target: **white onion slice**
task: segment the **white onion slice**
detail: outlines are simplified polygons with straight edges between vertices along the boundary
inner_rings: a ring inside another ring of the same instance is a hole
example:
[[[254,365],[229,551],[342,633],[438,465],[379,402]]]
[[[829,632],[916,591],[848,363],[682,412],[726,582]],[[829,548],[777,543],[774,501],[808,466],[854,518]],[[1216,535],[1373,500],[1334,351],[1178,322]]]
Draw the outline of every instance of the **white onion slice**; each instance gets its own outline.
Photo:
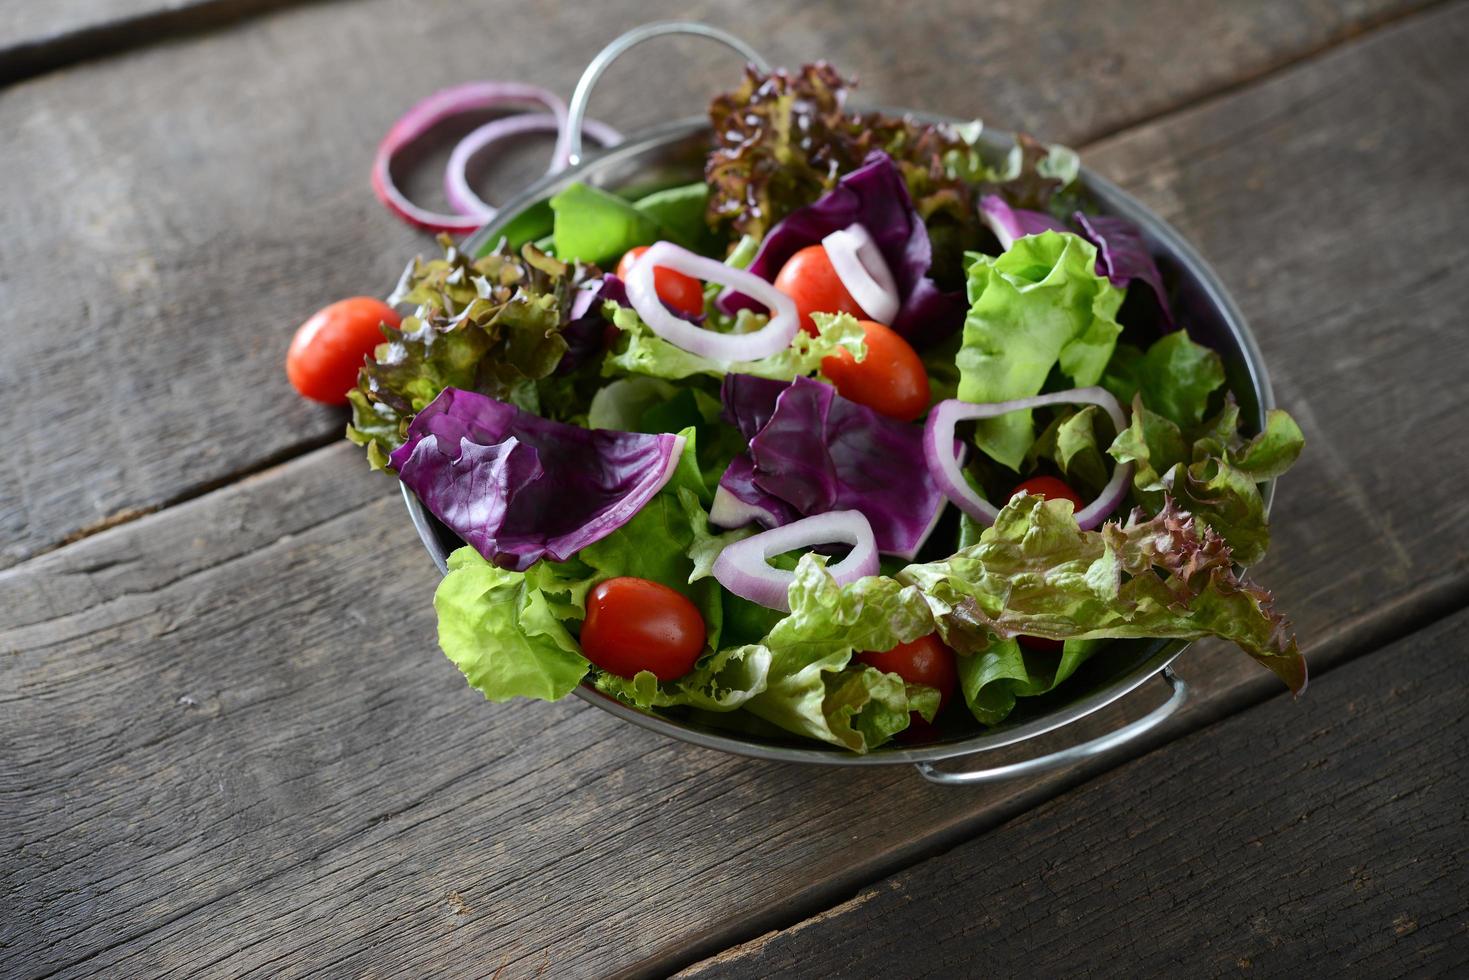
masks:
[[[721,485],[716,489],[709,513],[709,521],[716,526],[728,529],[743,527],[751,523],[774,524],[778,522],[778,516],[766,509],[743,501]]]
[[[489,146],[504,139],[532,132],[560,132],[561,120],[552,113],[527,113],[492,120],[469,133],[454,148],[447,164],[444,185],[445,193],[451,207],[460,214],[477,219],[481,223],[486,223],[497,214],[498,209],[483,200],[469,185],[467,174],[471,160]],[[617,130],[597,120],[587,119],[583,125],[584,134],[605,149],[622,141],[622,136]],[[565,156],[552,158],[546,174],[554,174],[565,168]]]
[[[752,361],[773,355],[789,347],[799,328],[796,307],[793,300],[759,277],[694,253],[670,242],[657,242],[635,261],[626,280],[626,289],[631,305],[653,332],[681,349],[713,360],[725,362]],[[759,330],[742,334],[726,334],[707,329],[676,316],[667,310],[656,291],[654,273],[656,268],[666,268],[709,282],[732,287],[756,299],[771,311],[769,322]]]
[[[879,569],[878,552],[870,523],[859,510],[829,512],[809,517],[757,534],[728,546],[720,553],[713,566],[713,576],[729,591],[748,600],[773,609],[789,612],[789,588],[795,577],[793,572],[775,568],[768,563],[769,558],[788,552],[821,544],[841,543],[851,545],[852,551],[841,561],[827,569],[838,584],[844,585],[877,573]]]
[[[891,324],[900,309],[900,299],[895,281],[880,251],[863,225],[853,224],[844,229],[830,233],[822,239],[822,244],[838,278],[869,319],[887,325]]]
[[[953,399],[942,401],[932,409],[925,426],[925,457],[931,473],[942,492],[968,515],[987,525],[993,524],[1000,509],[978,494],[965,478],[959,461],[953,454],[955,425],[960,421],[995,417],[1014,411],[1064,404],[1095,405],[1106,411],[1119,433],[1128,425],[1121,408],[1113,396],[1102,387],[1088,387],[989,404],[976,404]],[[1077,523],[1084,530],[1094,529],[1116,510],[1126,495],[1133,468],[1131,462],[1115,467],[1110,479],[1097,498],[1075,514]]]

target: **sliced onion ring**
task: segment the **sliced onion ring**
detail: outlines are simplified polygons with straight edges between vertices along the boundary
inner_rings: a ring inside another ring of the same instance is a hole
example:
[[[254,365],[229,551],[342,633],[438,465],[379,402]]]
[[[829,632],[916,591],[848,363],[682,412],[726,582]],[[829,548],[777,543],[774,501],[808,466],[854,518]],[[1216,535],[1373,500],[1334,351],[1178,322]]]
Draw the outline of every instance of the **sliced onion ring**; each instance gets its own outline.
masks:
[[[880,251],[864,226],[854,223],[846,228],[829,234],[822,239],[822,244],[838,278],[869,319],[888,326],[898,313],[901,303],[895,281]]]
[[[809,517],[757,534],[728,546],[720,553],[713,566],[713,576],[729,591],[752,602],[785,612],[790,612],[788,593],[795,576],[793,572],[775,568],[768,563],[769,558],[788,552],[821,544],[842,543],[852,545],[852,551],[841,561],[827,569],[840,586],[877,573],[879,569],[878,552],[870,523],[859,510],[829,512]]]
[[[976,404],[953,399],[942,401],[932,409],[925,425],[925,457],[929,470],[942,492],[965,513],[986,525],[993,524],[1000,510],[978,494],[965,478],[959,461],[953,453],[955,425],[962,420],[991,418],[1015,411],[1064,404],[1095,405],[1107,412],[1118,432],[1126,428],[1127,422],[1116,399],[1102,387],[1087,387],[992,404]],[[1133,469],[1131,462],[1115,467],[1110,479],[1097,498],[1076,513],[1077,524],[1084,530],[1094,529],[1116,510],[1126,495]]]
[[[631,305],[654,333],[683,350],[721,362],[753,361],[775,354],[789,347],[799,328],[796,306],[791,298],[754,274],[699,255],[670,242],[657,242],[635,261],[626,280],[626,289]],[[771,310],[770,321],[760,330],[742,334],[726,334],[702,328],[669,312],[657,295],[653,272],[658,268],[667,268],[702,280],[732,287],[754,298]]]
[[[477,195],[468,183],[468,167],[473,158],[492,144],[511,137],[533,132],[560,132],[562,120],[552,113],[526,113],[493,120],[467,134],[455,147],[446,166],[444,190],[451,207],[459,214],[477,219],[482,225],[495,217],[499,210]],[[598,120],[586,119],[583,125],[583,133],[603,149],[622,142],[622,134]],[[565,157],[553,157],[546,174],[556,173],[565,168]]]
[[[395,186],[390,170],[390,163],[402,149],[416,141],[442,120],[463,112],[527,103],[544,107],[557,119],[561,130],[552,159],[563,164],[567,155],[566,106],[556,95],[541,87],[522,83],[485,81],[465,83],[435,92],[412,107],[391,128],[380,144],[373,163],[372,184],[375,194],[388,209],[410,224],[427,230],[461,233],[475,231],[482,223],[477,217],[437,213],[414,204]]]

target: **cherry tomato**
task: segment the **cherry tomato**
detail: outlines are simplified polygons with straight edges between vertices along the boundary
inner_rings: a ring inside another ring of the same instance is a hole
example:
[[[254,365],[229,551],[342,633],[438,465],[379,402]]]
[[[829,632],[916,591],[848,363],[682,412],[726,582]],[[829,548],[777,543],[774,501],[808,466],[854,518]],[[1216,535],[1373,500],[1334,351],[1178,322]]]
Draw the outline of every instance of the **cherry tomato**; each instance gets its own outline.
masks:
[[[819,332],[810,317],[811,313],[848,313],[860,319],[867,316],[848,291],[835,271],[823,245],[815,244],[799,250],[783,265],[774,282],[776,288],[794,300],[802,327],[808,334],[815,335]]]
[[[901,644],[889,651],[859,653],[854,659],[887,673],[895,673],[908,683],[921,684],[938,689],[940,696],[940,705],[935,717],[941,714],[953,696],[958,684],[955,655],[934,633],[908,643]],[[914,711],[911,724],[922,721],[921,716]]]
[[[677,310],[691,316],[698,316],[704,312],[703,288],[699,280],[671,269],[660,267],[654,270],[655,291],[662,301]],[[637,246],[624,253],[617,266],[615,275],[626,280],[637,259],[647,250],[649,246]]]
[[[1011,497],[1023,492],[1049,499],[1063,499],[1071,501],[1078,512],[1087,504],[1079,495],[1060,479],[1050,476],[1036,476],[1021,483],[1012,490]]]
[[[289,381],[299,394],[309,399],[326,404],[346,404],[346,394],[355,387],[359,369],[365,360],[384,339],[380,329],[382,322],[394,327],[400,326],[401,316],[381,300],[365,296],[346,299],[332,304],[315,313],[297,329],[287,353],[286,370]]]
[[[870,320],[861,320],[865,332],[867,353],[862,361],[856,361],[848,351],[842,350],[822,360],[822,371],[842,396],[871,408],[882,414],[905,422],[914,420],[928,408],[930,396],[928,377],[918,354],[903,338],[886,326]]]
[[[705,645],[706,633],[704,619],[690,600],[662,583],[633,577],[618,577],[601,582],[590,591],[586,605],[587,613],[579,636],[584,655],[593,663],[611,673],[630,678],[643,669],[650,671],[660,680],[674,680],[690,671]]]
[[[1037,476],[1022,482],[1012,492],[1011,496],[1024,492],[1048,499],[1069,499],[1078,512],[1085,506],[1085,502],[1066,484],[1060,479],[1050,476]],[[1044,637],[1021,635],[1016,638],[1020,644],[1034,651],[1059,653],[1064,649],[1064,642]]]

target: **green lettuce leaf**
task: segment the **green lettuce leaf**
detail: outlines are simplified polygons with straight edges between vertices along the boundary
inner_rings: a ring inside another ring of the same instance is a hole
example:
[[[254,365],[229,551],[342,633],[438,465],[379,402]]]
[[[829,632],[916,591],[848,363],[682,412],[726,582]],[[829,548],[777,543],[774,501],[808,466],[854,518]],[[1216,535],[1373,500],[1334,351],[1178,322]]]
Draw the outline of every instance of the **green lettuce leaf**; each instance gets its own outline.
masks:
[[[728,712],[740,707],[765,690],[771,657],[767,647],[756,645],[726,648],[701,658],[690,673],[673,681],[661,682],[650,671],[641,671],[630,679],[599,671],[595,682],[598,689],[644,709],[683,706],[714,712]]]
[[[1013,710],[1018,698],[1038,696],[1049,692],[1066,679],[1087,659],[1106,644],[1101,640],[1066,639],[1062,652],[1028,650],[1013,639],[994,639],[987,648],[975,654],[957,657],[957,669],[961,690],[972,715],[983,724],[992,726],[1001,723]]]
[[[807,554],[799,560],[790,593],[791,613],[776,623],[762,643],[772,653],[766,689],[747,703],[746,709],[786,730],[860,752],[872,749],[908,726],[911,710],[937,710],[927,694],[916,692],[917,704],[910,704],[906,685],[897,675],[850,663],[855,651],[883,651],[933,632],[933,619],[919,591],[886,577],[869,577],[842,588],[829,575],[823,555]]]
[[[1124,294],[1104,276],[1096,275],[1096,248],[1078,236],[1069,233],[1048,232],[1019,239],[999,258],[971,253],[968,280],[970,310],[964,323],[963,342],[956,359],[960,372],[958,396],[968,402],[987,403],[1027,397],[1041,392],[1055,367],[1078,387],[1095,384],[1102,377],[1121,329],[1115,318]],[[1020,411],[976,423],[976,443],[988,456],[1017,471],[1034,439],[1031,411]]]
[[[803,331],[798,331],[789,348],[757,361],[719,361],[683,350],[653,333],[633,309],[608,302],[605,306],[607,314],[622,333],[604,364],[603,372],[610,374],[618,372],[664,379],[683,379],[702,375],[717,378],[729,373],[739,373],[780,380],[788,380],[818,371],[822,359],[841,349],[849,350],[859,360],[865,356],[865,335],[855,319],[847,315],[831,318],[815,338]],[[763,317],[750,317],[751,320],[763,321]]]
[[[712,255],[718,249],[719,241],[704,220],[709,197],[709,186],[701,180],[689,184],[669,188],[651,193],[636,200],[632,206],[654,220],[666,231],[668,239],[701,254]]]
[[[634,247],[673,237],[654,217],[620,197],[578,182],[572,184],[549,200],[554,214],[553,237],[556,255],[563,259],[573,259],[608,267],[616,263],[625,252]]]
[[[1084,496],[1097,494],[1104,487],[1110,476],[1108,459],[1104,447],[1112,444],[1113,424],[1103,411],[1094,404],[1075,409],[1061,409],[1036,439],[1027,454],[1024,466],[1027,472],[1034,472],[1043,459],[1055,467],[1070,486]]]
[[[940,562],[908,566],[897,577],[921,590],[947,643],[961,654],[982,654],[998,639],[1029,635],[1061,640],[1136,637],[1195,639],[1213,635],[1232,641],[1298,692],[1306,686],[1305,664],[1283,618],[1272,610],[1270,594],[1238,579],[1225,540],[1167,499],[1157,516],[1144,521],[1138,514],[1124,524],[1107,524],[1097,531],[1080,531],[1068,504],[1028,495],[1012,499],[977,544]]]
[[[1176,331],[1166,335],[1151,346],[1144,357],[1143,370],[1143,398],[1153,409],[1181,426],[1197,425],[1203,420],[1211,393],[1225,384],[1225,378],[1222,360],[1215,351],[1192,342],[1183,331]]]
[[[465,676],[470,685],[492,701],[506,701],[514,696],[553,701],[571,692],[584,677],[590,665],[557,614],[565,609],[565,598],[558,600],[554,591],[548,595],[536,567],[524,573],[509,571],[489,563],[472,548],[462,547],[448,557],[449,572],[440,583],[434,596],[440,646]],[[568,582],[566,593],[579,588],[584,602],[585,588]]]
[[[1304,449],[1304,436],[1295,421],[1281,409],[1267,412],[1265,431],[1248,440],[1239,433],[1239,409],[1231,395],[1217,415],[1187,432],[1170,419],[1149,409],[1142,394],[1135,397],[1130,425],[1115,439],[1108,452],[1120,463],[1134,462],[1133,501],[1152,513],[1160,511],[1167,496],[1224,539],[1235,560],[1247,565],[1263,559],[1269,544],[1269,529],[1259,483],[1284,473]]]

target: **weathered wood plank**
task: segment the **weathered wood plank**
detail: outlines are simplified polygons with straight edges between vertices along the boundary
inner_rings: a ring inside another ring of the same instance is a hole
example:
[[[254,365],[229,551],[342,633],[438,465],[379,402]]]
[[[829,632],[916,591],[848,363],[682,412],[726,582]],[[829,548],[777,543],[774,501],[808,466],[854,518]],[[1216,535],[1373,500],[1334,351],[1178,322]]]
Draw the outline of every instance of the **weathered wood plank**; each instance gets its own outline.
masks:
[[[559,976],[600,975],[621,967],[665,968],[823,906],[939,847],[950,846],[1076,781],[1078,773],[971,794],[922,785],[911,771],[839,772],[749,763],[663,741],[577,704],[484,706],[432,647],[431,572],[385,482],[367,483],[348,447],[337,447],[0,573],[0,698],[0,878],[3,973],[225,975],[314,972],[531,976],[545,964]],[[1306,422],[1315,446],[1282,489],[1278,553],[1265,570],[1294,610],[1317,665],[1357,652],[1343,625],[1381,631],[1419,603],[1460,597],[1469,575],[1451,444],[1468,339],[1453,328],[1458,294],[1419,265],[1384,257],[1411,228],[1415,254],[1451,268],[1469,252],[1458,225],[1469,195],[1454,107],[1432,93],[1464,89],[1469,6],[1460,4],[1103,148],[1112,173],[1164,175],[1142,187],[1198,239],[1220,220],[1257,250],[1220,242],[1216,256],[1228,282],[1259,268],[1287,269],[1288,282],[1262,281],[1240,297],[1261,329],[1287,405]],[[1237,653],[1204,645],[1182,664],[1200,698],[1167,734],[1176,735],[1275,688]],[[1354,407],[1379,378],[1411,378],[1375,418]],[[1370,271],[1373,293],[1361,302],[1340,300],[1317,322],[1332,283],[1346,297]],[[1342,351],[1333,386],[1314,381],[1322,351]],[[1397,472],[1414,473],[1411,502],[1387,483]],[[1294,127],[1258,125],[1307,104]],[[1343,150],[1342,131],[1377,148]]]
[[[47,0],[43,2],[11,3],[0,23],[0,86],[76,62],[151,43],[188,32],[203,30],[301,0]]]
[[[1085,3],[1063,0],[976,11],[958,0],[926,5],[814,3],[793,12],[783,5],[616,1],[589,17],[579,5],[368,1],[291,9],[220,32],[107,60],[15,86],[0,101],[0,206],[9,230],[0,243],[0,382],[15,409],[0,438],[0,566],[133,511],[153,509],[326,439],[342,429],[343,415],[301,403],[286,386],[280,364],[292,328],[311,310],[342,295],[383,292],[423,239],[388,217],[367,191],[367,165],[378,138],[411,102],[440,86],[483,75],[529,79],[565,93],[598,47],[619,30],[656,17],[699,16],[739,31],[785,63],[824,56],[865,78],[865,97],[1027,126],[1056,139],[1083,140],[1265,70],[1416,4],[1417,0],[1257,5],[1244,12],[1207,2]],[[701,109],[709,94],[735,77],[732,59],[688,42],[666,42],[656,58],[614,66],[596,100],[596,113],[628,128]],[[426,167],[420,181],[431,197],[435,181]],[[659,64],[659,84],[637,65]]]
[[[679,974],[692,980],[742,977],[1163,976],[1454,976],[1469,968],[1469,819],[1463,787],[1469,768],[1469,725],[1465,725],[1462,693],[1469,684],[1469,613],[1461,613],[1328,675],[1306,703],[1293,706],[1285,695],[1127,765],[990,833],[873,886],[819,917],[743,945]]]

